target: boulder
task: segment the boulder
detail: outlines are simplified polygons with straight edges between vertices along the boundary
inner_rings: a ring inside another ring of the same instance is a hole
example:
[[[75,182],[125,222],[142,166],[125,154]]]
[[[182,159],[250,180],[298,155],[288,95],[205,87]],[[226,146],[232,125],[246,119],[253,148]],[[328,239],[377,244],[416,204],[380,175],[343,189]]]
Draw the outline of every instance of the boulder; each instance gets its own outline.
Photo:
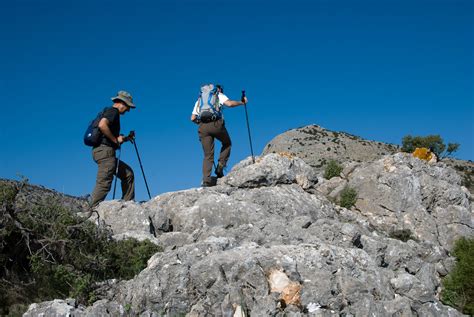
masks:
[[[355,207],[374,227],[389,234],[401,230],[406,230],[411,233],[412,237],[420,241],[427,241],[436,242],[447,250],[451,249],[455,240],[460,237],[471,235],[474,227],[469,196],[463,189],[461,185],[461,179],[455,171],[442,163],[433,165],[413,157],[409,154],[399,153],[378,160],[371,163],[366,163],[356,168],[348,178],[348,186],[357,190],[358,198]]]

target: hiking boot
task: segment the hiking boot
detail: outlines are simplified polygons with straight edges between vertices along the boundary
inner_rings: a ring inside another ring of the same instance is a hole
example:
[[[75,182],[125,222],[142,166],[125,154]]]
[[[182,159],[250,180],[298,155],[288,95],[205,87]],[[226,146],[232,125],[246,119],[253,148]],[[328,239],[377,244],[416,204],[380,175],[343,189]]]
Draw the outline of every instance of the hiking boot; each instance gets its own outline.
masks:
[[[211,182],[202,182],[201,185],[201,187],[212,187],[216,185],[217,184],[215,184]]]
[[[213,177],[212,176],[210,180],[205,180],[205,181],[203,180],[201,184],[201,187],[211,187],[215,186],[217,182],[217,178]]]
[[[220,164],[219,163],[215,170],[215,175],[216,173],[217,178],[222,178],[224,175],[224,166],[223,166]]]

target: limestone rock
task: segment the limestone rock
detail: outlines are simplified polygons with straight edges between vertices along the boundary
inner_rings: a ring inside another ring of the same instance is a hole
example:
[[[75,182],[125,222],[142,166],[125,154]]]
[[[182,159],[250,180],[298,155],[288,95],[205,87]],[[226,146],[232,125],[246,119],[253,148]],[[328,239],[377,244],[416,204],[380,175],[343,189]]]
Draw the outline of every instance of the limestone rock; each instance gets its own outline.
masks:
[[[460,237],[471,235],[474,227],[473,216],[468,195],[462,190],[460,177],[453,169],[441,164],[433,166],[408,154],[400,153],[385,157],[372,163],[366,163],[355,169],[349,178],[348,185],[357,190],[358,196],[356,207],[367,219],[373,226],[388,233],[404,229],[409,230],[415,238],[421,241],[436,241],[447,250],[451,249],[455,240]]]
[[[75,300],[62,300],[56,299],[56,300],[34,304],[30,305],[27,312],[22,316],[26,317],[47,316],[55,317],[59,317],[70,316],[74,313],[79,314],[83,311],[83,308],[75,308]]]
[[[317,173],[323,173],[326,164],[333,159],[345,167],[354,164],[367,163],[381,158],[385,156],[394,154],[400,151],[399,146],[380,142],[367,140],[360,137],[343,132],[330,131],[314,124],[295,129],[292,129],[277,136],[265,146],[262,155],[266,155],[270,153],[287,153],[301,158],[308,164],[314,168]],[[455,169],[457,174],[461,177],[463,185],[474,195],[474,162],[455,159],[453,158],[443,158],[441,162]],[[350,169],[344,170],[343,174],[350,174]],[[435,165],[439,163],[431,162]]]
[[[67,307],[68,313],[80,316],[176,316],[264,316],[284,314],[298,316],[393,316],[462,316],[459,312],[439,302],[440,279],[452,269],[453,260],[448,253],[454,240],[461,236],[473,236],[472,205],[457,173],[441,163],[433,165],[402,154],[389,155],[371,162],[354,164],[347,168],[337,186],[318,181],[315,171],[300,158],[271,154],[260,158],[253,165],[249,158],[240,163],[214,187],[193,189],[163,194],[145,203],[114,201],[100,203],[98,224],[109,226],[117,238],[132,236],[146,238],[164,247],[164,251],[153,256],[144,270],[133,279],[116,283],[90,307]],[[359,194],[356,209],[350,210],[337,206],[325,197],[343,183],[356,188]],[[408,228],[411,238],[399,240],[394,231]],[[49,309],[53,304],[44,302],[42,308]]]
[[[270,153],[287,152],[292,153],[302,159],[308,164],[318,171],[322,171],[324,167],[330,160],[334,160],[340,163],[357,162],[369,162],[380,158],[385,155],[395,154],[398,150],[398,146],[373,141],[365,140],[357,136],[342,132],[336,132],[328,130],[316,125],[310,125],[301,128],[293,129],[279,135],[272,140],[265,146],[262,154],[265,155]]]
[[[317,183],[317,176],[313,169],[309,166],[301,159],[297,157],[289,158],[287,156],[276,154],[270,154],[256,160],[256,164],[249,164],[245,161],[241,164],[236,165],[228,175],[219,180],[219,184],[225,184],[233,187],[244,188],[252,188],[264,186],[274,186],[278,184],[287,184],[298,183],[305,189],[311,187],[311,185]]]

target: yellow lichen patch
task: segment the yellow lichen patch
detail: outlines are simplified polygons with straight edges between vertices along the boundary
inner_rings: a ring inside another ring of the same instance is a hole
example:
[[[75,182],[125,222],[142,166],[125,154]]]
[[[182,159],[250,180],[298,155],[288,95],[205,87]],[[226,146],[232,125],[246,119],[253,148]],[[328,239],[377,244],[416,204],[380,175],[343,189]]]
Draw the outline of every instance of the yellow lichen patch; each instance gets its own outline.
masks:
[[[422,160],[429,161],[433,158],[433,155],[429,149],[424,147],[422,148],[416,148],[414,152],[411,154],[415,157]]]
[[[296,158],[299,157],[295,154],[290,152],[282,151],[284,152],[272,152],[272,153],[280,155],[282,157],[283,157],[287,158],[291,160]],[[262,156],[255,158],[255,162],[258,163],[262,161],[263,160],[263,156]]]
[[[290,158],[288,159],[293,159],[297,157],[294,153],[288,152],[278,152],[277,154],[283,157]]]

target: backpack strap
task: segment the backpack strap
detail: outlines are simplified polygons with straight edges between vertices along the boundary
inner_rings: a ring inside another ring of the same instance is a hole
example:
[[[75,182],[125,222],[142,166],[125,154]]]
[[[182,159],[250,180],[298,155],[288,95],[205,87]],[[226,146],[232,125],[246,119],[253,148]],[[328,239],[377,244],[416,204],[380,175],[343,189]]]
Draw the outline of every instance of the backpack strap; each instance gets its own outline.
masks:
[[[109,107],[105,107],[103,110],[98,113],[95,120],[94,121],[96,125],[97,123],[97,127],[99,123],[101,119],[102,119],[105,112]]]
[[[203,104],[202,95],[202,94],[201,92],[198,98],[198,117],[200,117]]]
[[[217,110],[211,102],[212,98],[212,96],[216,96],[217,100],[218,98],[216,92],[217,90],[214,88],[212,93],[210,93],[208,99],[208,103],[213,112],[217,115],[219,114],[219,110],[218,112]]]

